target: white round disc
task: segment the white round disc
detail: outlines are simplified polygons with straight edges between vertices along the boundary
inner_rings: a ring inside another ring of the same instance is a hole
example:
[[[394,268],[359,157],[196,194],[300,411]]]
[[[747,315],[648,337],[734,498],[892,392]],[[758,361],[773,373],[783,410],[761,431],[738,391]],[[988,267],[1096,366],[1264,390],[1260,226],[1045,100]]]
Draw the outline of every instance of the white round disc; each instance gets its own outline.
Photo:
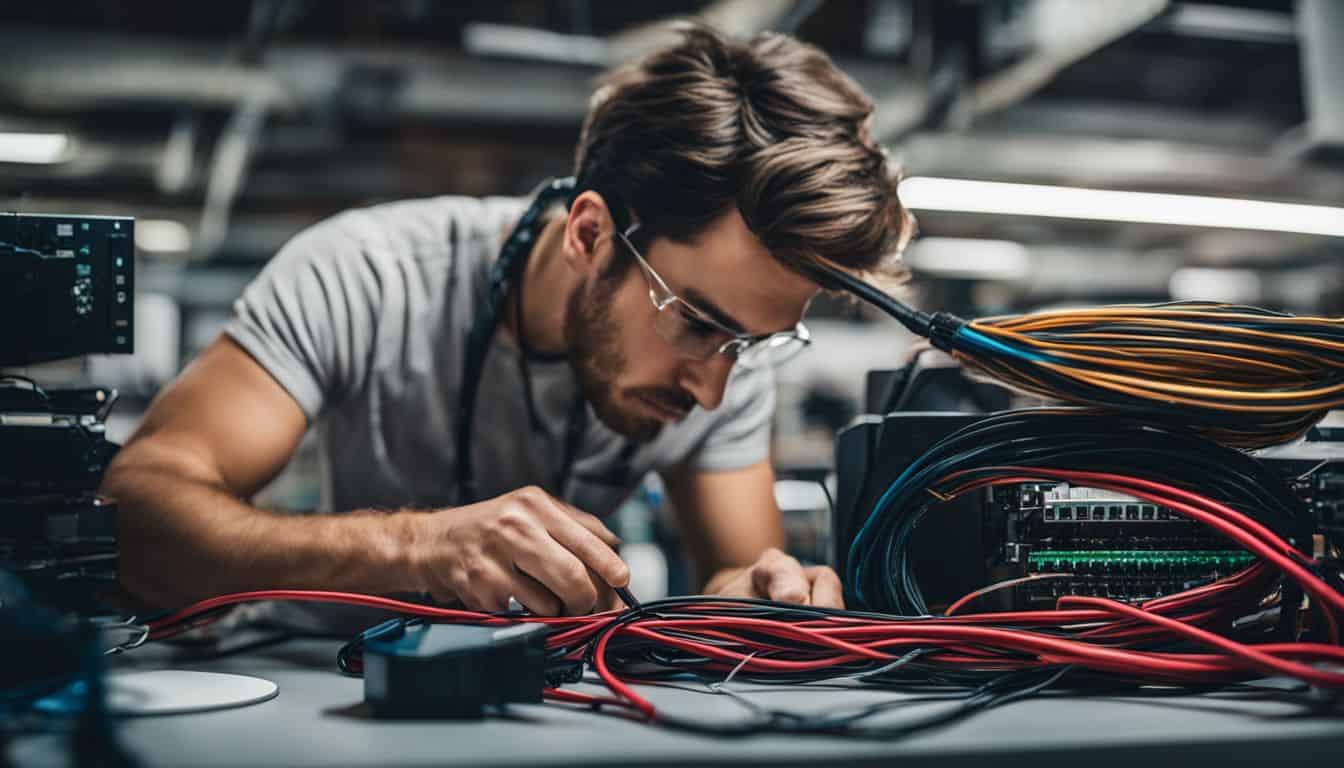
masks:
[[[180,670],[149,670],[110,674],[106,679],[107,707],[112,715],[159,715],[180,714],[244,706],[268,700],[278,695],[277,685],[269,680],[242,675]]]

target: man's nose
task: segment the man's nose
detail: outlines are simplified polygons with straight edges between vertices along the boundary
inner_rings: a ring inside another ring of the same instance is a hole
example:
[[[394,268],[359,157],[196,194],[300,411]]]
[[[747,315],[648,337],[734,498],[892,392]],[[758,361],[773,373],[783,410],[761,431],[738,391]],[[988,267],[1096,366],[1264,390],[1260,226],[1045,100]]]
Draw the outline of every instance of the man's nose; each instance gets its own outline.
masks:
[[[707,411],[716,409],[722,401],[727,381],[735,361],[724,354],[716,354],[706,360],[687,359],[683,362],[679,376],[679,384],[690,393],[700,407]]]

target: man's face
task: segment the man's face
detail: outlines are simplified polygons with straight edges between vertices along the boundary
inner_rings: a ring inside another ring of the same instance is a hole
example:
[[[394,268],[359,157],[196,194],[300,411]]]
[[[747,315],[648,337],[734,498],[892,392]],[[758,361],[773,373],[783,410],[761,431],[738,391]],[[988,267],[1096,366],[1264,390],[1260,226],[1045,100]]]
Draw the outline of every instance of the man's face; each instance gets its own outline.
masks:
[[[664,424],[678,421],[696,404],[709,411],[720,405],[733,360],[720,354],[703,361],[683,356],[658,334],[647,279],[617,237],[601,242],[600,265],[570,298],[565,327],[569,355],[585,396],[600,419],[614,431],[639,442],[653,439]],[[755,335],[793,329],[818,286],[778,263],[755,237],[735,209],[720,217],[688,244],[658,238],[641,246],[643,256],[677,296],[740,332]],[[628,266],[611,272],[612,258]]]

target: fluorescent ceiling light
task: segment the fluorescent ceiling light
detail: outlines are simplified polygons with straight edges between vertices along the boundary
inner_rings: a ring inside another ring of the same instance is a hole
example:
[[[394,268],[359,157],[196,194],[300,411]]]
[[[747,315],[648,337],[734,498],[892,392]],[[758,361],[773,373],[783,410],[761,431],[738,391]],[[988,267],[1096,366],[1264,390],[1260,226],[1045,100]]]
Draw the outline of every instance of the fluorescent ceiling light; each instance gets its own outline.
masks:
[[[1188,267],[1175,270],[1169,281],[1169,293],[1174,300],[1200,300],[1230,303],[1253,304],[1263,300],[1263,287],[1261,276],[1253,270],[1241,269]]]
[[[1284,232],[1344,237],[1344,208],[1201,196],[1105,190],[929,177],[910,177],[901,182],[899,192],[904,204],[912,209],[1141,223]]]
[[[1029,277],[1031,264],[1026,249],[1019,243],[1001,240],[968,238],[924,237],[913,241],[906,251],[903,260],[913,270],[920,273],[948,278],[992,280],[1015,280]]]
[[[52,133],[0,132],[0,163],[51,164],[62,161],[71,143],[67,134]]]
[[[186,226],[176,221],[168,220],[142,219],[135,222],[135,242],[138,250],[149,253],[183,253],[190,250],[192,241],[190,232]]]
[[[465,25],[462,32],[463,48],[474,55],[507,56],[564,63],[580,63],[598,66],[606,65],[610,60],[606,41],[598,37],[557,33],[523,26],[498,24],[486,22],[472,22]]]

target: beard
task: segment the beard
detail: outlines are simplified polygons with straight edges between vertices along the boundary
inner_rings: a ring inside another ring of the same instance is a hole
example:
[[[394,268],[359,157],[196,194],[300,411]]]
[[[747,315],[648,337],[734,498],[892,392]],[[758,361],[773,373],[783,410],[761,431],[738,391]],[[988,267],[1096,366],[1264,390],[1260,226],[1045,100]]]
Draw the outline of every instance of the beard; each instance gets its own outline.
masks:
[[[663,422],[620,407],[620,392],[616,382],[628,363],[620,348],[619,326],[612,316],[612,300],[626,270],[616,270],[615,274],[604,273],[571,294],[566,311],[565,335],[569,361],[579,383],[581,394],[592,407],[599,420],[614,432],[637,443],[649,443],[661,433]],[[678,388],[674,391],[658,388],[638,391],[663,403],[684,405],[684,411],[694,404],[693,398]]]

